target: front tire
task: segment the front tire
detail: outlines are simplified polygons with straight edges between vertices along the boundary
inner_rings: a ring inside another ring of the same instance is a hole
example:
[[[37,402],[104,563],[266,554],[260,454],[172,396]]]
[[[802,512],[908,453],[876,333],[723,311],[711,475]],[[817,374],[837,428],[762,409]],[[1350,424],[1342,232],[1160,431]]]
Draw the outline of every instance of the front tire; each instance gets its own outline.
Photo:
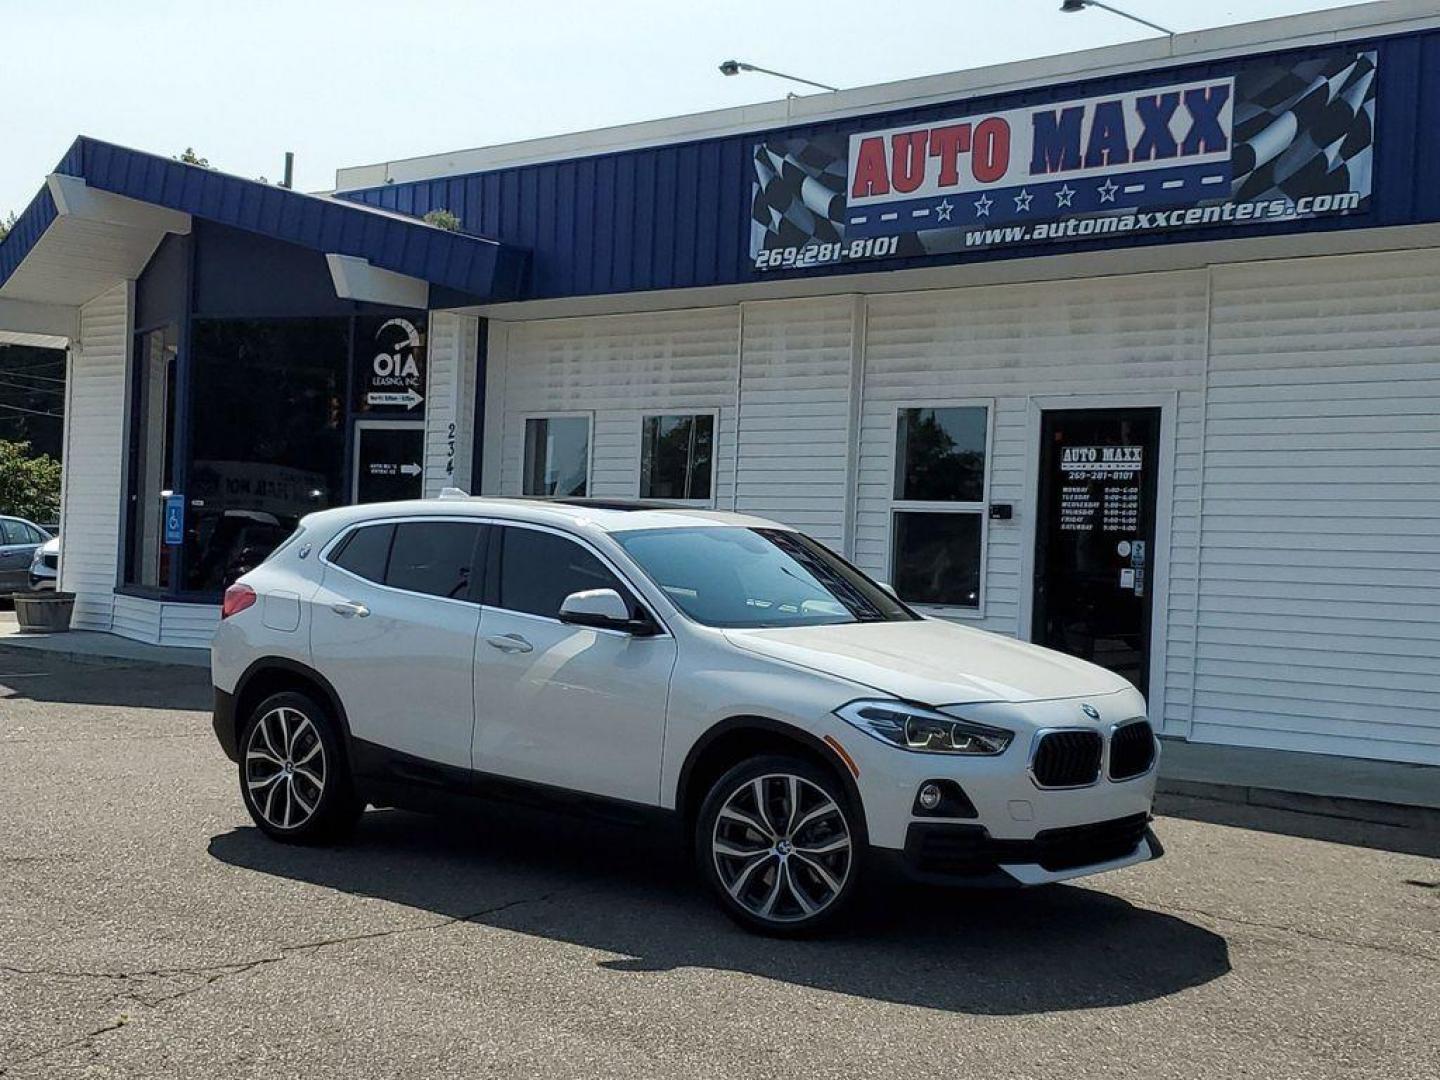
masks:
[[[836,924],[853,900],[861,874],[866,841],[863,819],[834,774],[803,759],[777,755],[752,759],[731,769],[714,784],[700,809],[694,845],[699,869],[725,912],[747,929],[775,936],[802,936]]]
[[[252,712],[241,733],[239,775],[242,798],[255,824],[270,837],[284,842],[313,844],[333,842],[347,837],[364,809],[355,792],[335,722],[327,711],[303,693],[282,692],[265,699]]]

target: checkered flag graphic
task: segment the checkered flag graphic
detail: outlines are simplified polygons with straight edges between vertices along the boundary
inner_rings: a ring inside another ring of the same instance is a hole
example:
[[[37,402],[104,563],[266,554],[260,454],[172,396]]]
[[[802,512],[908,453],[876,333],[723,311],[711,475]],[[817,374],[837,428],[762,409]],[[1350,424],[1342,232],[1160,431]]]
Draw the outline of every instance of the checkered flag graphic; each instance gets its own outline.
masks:
[[[1232,165],[1232,200],[1257,201],[1280,197],[1294,201],[1306,195],[1357,193],[1362,196],[1361,209],[1367,208],[1371,189],[1377,56],[1373,50],[1356,53],[1331,54],[1310,60],[1242,69],[1237,78]]]
[[[753,157],[751,257],[765,250],[839,241],[844,235],[848,157],[848,140],[843,136],[821,136],[813,138],[780,139],[756,144]]]

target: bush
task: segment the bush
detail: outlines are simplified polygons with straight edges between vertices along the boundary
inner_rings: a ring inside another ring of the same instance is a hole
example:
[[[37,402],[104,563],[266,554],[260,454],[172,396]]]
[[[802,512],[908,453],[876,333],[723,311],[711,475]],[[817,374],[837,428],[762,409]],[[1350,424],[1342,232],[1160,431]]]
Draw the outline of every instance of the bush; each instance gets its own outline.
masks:
[[[453,232],[461,231],[461,222],[457,215],[446,209],[440,208],[429,211],[421,219],[426,223],[434,227]]]
[[[46,455],[31,456],[29,442],[13,442],[0,440],[0,514],[17,516],[42,524],[57,520],[59,512],[61,477],[61,463]]]

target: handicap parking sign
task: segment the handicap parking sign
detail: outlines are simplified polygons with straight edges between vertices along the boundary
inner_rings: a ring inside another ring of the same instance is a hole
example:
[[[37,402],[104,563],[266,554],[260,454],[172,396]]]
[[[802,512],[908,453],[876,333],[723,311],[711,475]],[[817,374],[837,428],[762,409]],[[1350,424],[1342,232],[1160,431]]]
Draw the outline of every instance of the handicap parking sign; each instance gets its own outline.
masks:
[[[183,543],[184,521],[184,504],[183,495],[173,494],[166,497],[164,513],[164,544],[172,546],[177,546]]]

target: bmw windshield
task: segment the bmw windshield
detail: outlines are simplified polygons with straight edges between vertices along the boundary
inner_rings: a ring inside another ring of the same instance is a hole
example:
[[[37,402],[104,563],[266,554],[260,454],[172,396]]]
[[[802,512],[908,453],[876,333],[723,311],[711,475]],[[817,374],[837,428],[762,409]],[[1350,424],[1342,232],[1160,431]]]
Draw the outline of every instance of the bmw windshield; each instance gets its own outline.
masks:
[[[864,622],[910,621],[917,618],[908,608],[864,575],[810,538],[787,530],[700,526],[616,532],[613,537],[649,578],[692,620],[717,628],[767,628]]]

